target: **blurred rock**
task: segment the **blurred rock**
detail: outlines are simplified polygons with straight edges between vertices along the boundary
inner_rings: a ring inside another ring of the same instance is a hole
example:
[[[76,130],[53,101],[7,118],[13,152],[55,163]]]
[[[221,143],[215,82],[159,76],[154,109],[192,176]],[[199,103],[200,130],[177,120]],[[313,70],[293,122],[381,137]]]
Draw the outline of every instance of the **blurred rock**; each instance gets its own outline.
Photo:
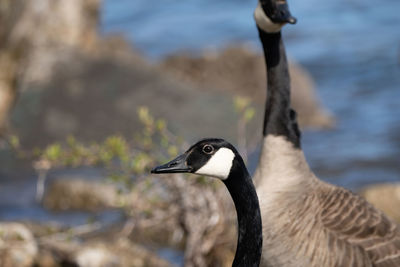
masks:
[[[81,179],[74,177],[70,178],[66,177],[61,177],[50,182],[50,184],[46,189],[43,200],[43,204],[46,208],[59,211],[71,210],[98,211],[107,208],[116,208],[118,201],[118,194],[115,186],[106,182]]]
[[[99,17],[100,0],[77,0],[63,1],[41,0],[30,1],[18,0],[2,0],[0,7],[0,108],[0,131],[5,131],[8,113],[14,104],[17,94],[31,88],[32,83],[43,82],[49,80],[53,73],[53,68],[56,63],[63,60],[64,51],[74,49],[89,51],[93,50],[97,42],[97,28]]]
[[[144,267],[157,266],[164,267],[173,266],[172,264],[162,259],[154,252],[137,243],[133,242],[129,239],[121,234],[121,228],[117,225],[110,233],[109,228],[99,228],[89,224],[70,228],[63,226],[47,223],[24,222],[24,225],[18,224],[24,228],[27,232],[32,232],[31,237],[33,241],[37,243],[35,260],[29,265],[2,265],[3,261],[0,261],[0,266],[4,267],[25,266],[54,267],[68,266],[85,267],[110,267],[108,266],[129,267],[133,266]],[[3,240],[2,224],[0,224],[0,245]],[[0,259],[4,254],[0,254]],[[32,238],[35,237],[37,241]],[[0,248],[3,248],[1,244]]]
[[[58,263],[56,258],[51,252],[47,250],[42,249],[39,251],[39,255],[36,260],[36,265],[34,266],[43,267],[60,267],[63,266],[59,263]]]
[[[170,56],[165,59],[160,66],[166,71],[172,73],[181,79],[195,84],[202,89],[213,88],[221,89],[231,93],[238,94],[250,97],[255,101],[264,104],[266,91],[265,66],[263,55],[254,52],[243,46],[234,46],[226,49],[219,53],[207,53],[198,57],[184,53]],[[313,80],[309,73],[299,65],[291,61],[289,67],[291,76],[292,96],[292,104],[298,113],[299,122],[302,126],[318,128],[330,128],[334,126],[334,119],[332,115],[323,108],[319,103]]]
[[[76,263],[81,267],[106,267],[110,266],[127,267],[131,266],[144,267],[153,267],[151,266],[167,267],[172,265],[166,261],[159,258],[155,255],[142,247],[131,242],[125,238],[121,238],[111,242],[90,242],[76,252],[74,256]]]
[[[236,115],[233,111],[232,95],[228,93],[209,92],[205,94],[193,86],[175,80],[148,63],[144,63],[139,57],[122,57],[112,52],[93,56],[77,52],[65,51],[65,62],[57,64],[54,68],[54,75],[48,83],[37,84],[20,96],[12,114],[12,124],[24,147],[42,146],[56,141],[65,140],[68,135],[76,136],[78,140],[89,142],[102,140],[107,136],[115,134],[121,134],[130,140],[134,133],[140,131],[142,125],[137,116],[138,107],[146,105],[156,117],[166,119],[169,123],[169,127],[173,132],[183,136],[188,140],[196,140],[205,136],[219,136],[231,140],[236,140]],[[253,127],[260,124],[254,122]]]
[[[399,223],[400,223],[400,183],[395,183],[391,184],[380,184],[372,185],[362,189],[360,193],[364,197],[377,208],[384,212],[387,215]]]
[[[167,75],[164,68],[152,66],[115,38],[102,48],[102,53],[94,55],[83,54],[79,52],[65,51],[65,61],[54,66],[52,79],[45,83],[32,85],[32,90],[23,93],[18,100],[12,115],[13,128],[21,139],[21,143],[26,147],[42,146],[55,141],[65,140],[68,135],[76,136],[79,140],[88,142],[103,140],[107,135],[120,134],[130,139],[133,133],[142,128],[136,114],[139,106],[146,105],[154,115],[166,119],[169,123],[169,128],[189,141],[193,141],[205,136],[218,136],[234,142],[237,138],[237,116],[233,107],[233,98],[236,93],[248,94],[242,88],[250,88],[248,93],[258,99],[265,99],[265,91],[262,81],[264,81],[263,66],[256,68],[254,59],[258,58],[255,54],[247,55],[245,51],[234,53],[239,57],[244,54],[243,60],[251,61],[251,67],[245,62],[237,68],[259,72],[260,78],[250,79],[247,73],[240,75],[235,72],[229,74],[240,78],[228,79],[229,73],[221,74],[222,79],[215,77],[214,82],[202,85],[187,82],[171,70]],[[293,100],[294,103],[302,102],[308,104],[298,104],[299,113],[304,115],[299,119],[303,124],[324,127],[332,126],[332,118],[318,106],[312,91],[304,89],[299,91],[298,97],[305,100]],[[264,100],[256,100],[254,104],[257,111],[255,119],[249,124],[248,139],[260,139]],[[309,76],[293,76],[293,80],[302,80],[305,85]],[[227,88],[237,84],[243,84],[235,89],[215,90],[216,87]],[[221,56],[219,62],[223,61],[225,56]],[[259,84],[258,88],[250,83]],[[209,69],[203,66],[203,70]]]
[[[24,73],[22,89],[30,89],[30,83],[48,81],[53,73],[53,66],[59,61],[63,61],[64,50],[77,49],[89,52],[94,49],[97,43],[97,28],[99,20],[100,0],[73,0],[65,1],[37,0],[35,1],[24,1],[23,12],[18,19],[15,31],[16,35],[27,40],[30,44]]]
[[[28,228],[23,225],[19,223],[0,223],[0,265],[3,267],[12,267],[16,266],[21,267],[28,267],[32,266],[38,253],[38,248],[35,240],[32,234]]]
[[[7,78],[8,91],[20,92],[18,99],[10,98],[8,102],[16,105],[11,115],[11,125],[13,130],[20,138],[23,147],[32,148],[63,140],[69,135],[77,136],[78,140],[89,142],[101,140],[112,134],[120,134],[128,138],[142,126],[136,116],[137,108],[142,105],[148,106],[155,116],[164,118],[170,122],[170,130],[193,141],[205,136],[217,136],[230,140],[237,140],[237,115],[233,110],[232,97],[238,93],[251,96],[256,100],[256,117],[249,126],[248,133],[258,133],[256,138],[253,134],[249,134],[248,138],[258,140],[261,135],[260,125],[262,120],[265,95],[265,72],[262,56],[242,48],[230,48],[216,55],[207,54],[199,59],[183,55],[173,56],[163,62],[160,67],[151,65],[132,49],[130,44],[117,36],[101,37],[97,36],[99,19],[99,0],[79,0],[63,1],[39,0],[34,2],[20,1],[21,8],[17,9],[17,19],[13,20],[12,35],[3,35],[10,47],[19,47],[15,44],[27,40],[29,46],[22,62],[14,59],[16,66],[11,78]],[[332,118],[318,105],[311,80],[299,67],[291,67],[293,84],[295,88],[293,103],[300,113],[300,122],[305,125],[328,127],[332,125]]]
[[[111,267],[115,266],[121,266],[120,259],[114,254],[109,251],[105,248],[101,246],[94,247],[92,246],[88,246],[80,250],[76,253],[75,257],[77,264],[81,267],[100,267],[107,266]]]
[[[129,267],[133,266],[138,267],[150,267],[154,266],[167,267],[174,265],[162,259],[154,253],[137,244],[136,244],[125,238],[98,239],[80,242],[72,240],[54,240],[50,237],[46,239],[42,239],[40,254],[36,263],[40,266],[68,266],[91,267]]]
[[[114,36],[98,39],[97,32],[99,0],[52,1],[42,0],[35,2],[21,1],[23,8],[17,20],[18,35],[28,39],[31,47],[24,63],[17,62],[18,69],[24,69],[23,74],[17,79],[14,70],[12,78],[7,78],[7,91],[21,92],[11,115],[11,125],[14,133],[20,137],[22,146],[29,148],[46,145],[52,142],[63,140],[69,135],[73,135],[82,141],[101,140],[112,134],[121,134],[130,139],[141,126],[136,115],[139,105],[148,105],[154,114],[172,121],[172,128],[178,132],[182,128],[187,130],[180,134],[192,133],[196,125],[202,136],[206,130],[197,123],[186,126],[188,121],[198,121],[202,119],[201,112],[204,104],[214,96],[203,96],[198,92],[170,79],[146,62],[139,54],[132,51],[131,45],[122,38]],[[226,119],[222,116],[212,116],[216,111],[205,114],[214,120],[226,120],[225,126],[234,123],[234,117]],[[230,98],[224,103],[227,113],[230,107]],[[14,103],[15,99],[11,97],[8,103]],[[195,103],[188,99],[197,99]],[[178,111],[188,110],[184,113]]]
[[[24,11],[24,5],[22,0],[3,0],[0,5],[0,87],[0,135],[3,134],[7,127],[7,120],[10,110],[14,104],[17,94],[17,81],[20,77],[20,73],[22,72],[28,46],[27,38],[18,35],[18,19]]]

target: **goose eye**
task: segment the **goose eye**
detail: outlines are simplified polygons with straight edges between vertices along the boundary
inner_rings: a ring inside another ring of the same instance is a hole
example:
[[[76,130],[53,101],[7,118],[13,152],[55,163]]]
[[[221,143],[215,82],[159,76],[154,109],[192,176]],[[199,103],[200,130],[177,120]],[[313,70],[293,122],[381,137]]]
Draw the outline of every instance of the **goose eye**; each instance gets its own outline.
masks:
[[[207,154],[211,154],[214,150],[214,148],[210,145],[205,145],[203,148],[203,152]]]

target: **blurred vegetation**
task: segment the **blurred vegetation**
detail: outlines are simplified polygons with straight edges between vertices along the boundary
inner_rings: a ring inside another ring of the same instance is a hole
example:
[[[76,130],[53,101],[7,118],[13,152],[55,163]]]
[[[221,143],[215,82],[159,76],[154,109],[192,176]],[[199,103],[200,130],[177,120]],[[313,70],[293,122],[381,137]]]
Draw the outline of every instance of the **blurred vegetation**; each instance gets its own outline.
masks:
[[[53,143],[43,148],[37,148],[29,151],[20,146],[20,142],[17,136],[9,136],[7,142],[18,157],[32,162],[37,174],[37,201],[41,203],[43,199],[46,177],[49,170],[60,168],[74,168],[84,166],[96,167],[106,172],[109,181],[117,190],[117,201],[111,206],[122,208],[127,218],[118,235],[126,237],[134,236],[135,242],[149,242],[155,244],[169,246],[184,250],[185,266],[207,266],[211,263],[215,266],[225,266],[231,262],[233,258],[236,239],[233,206],[230,199],[221,184],[215,179],[210,179],[200,176],[189,176],[185,178],[181,174],[171,175],[169,179],[161,178],[157,176],[150,175],[150,169],[160,163],[164,163],[185,150],[189,145],[180,137],[168,130],[168,126],[165,120],[154,117],[146,106],[142,106],[137,109],[137,115],[143,126],[129,139],[120,135],[113,135],[100,142],[83,143],[72,136],[67,137],[65,141]],[[255,112],[249,99],[237,97],[233,99],[233,108],[237,115],[238,120],[237,127],[239,148],[246,158],[246,127],[253,118]]]
[[[46,162],[49,169],[61,167],[96,166],[104,167],[113,173],[113,177],[130,177],[149,173],[151,167],[158,163],[169,160],[188,146],[184,139],[172,133],[168,130],[167,123],[164,119],[154,118],[146,106],[142,106],[137,109],[137,115],[143,126],[141,130],[133,136],[131,141],[119,135],[113,135],[108,137],[102,142],[91,142],[88,144],[81,143],[73,136],[68,136],[65,142],[59,142],[53,143],[42,149],[36,148],[31,151],[26,151],[20,146],[20,142],[18,136],[12,135],[8,136],[8,143],[19,158],[28,159],[36,162],[41,161]],[[249,98],[241,97],[235,97],[233,100],[234,109],[238,117],[238,123],[237,127],[238,135],[238,142],[246,142],[246,127],[250,121],[254,118],[255,110],[252,106]],[[41,168],[40,164],[37,168]]]
[[[43,183],[47,172],[52,169],[61,168],[74,168],[84,166],[102,167],[111,181],[117,184],[125,191],[132,191],[136,181],[146,179],[149,175],[151,168],[158,164],[169,160],[185,150],[189,145],[182,138],[168,130],[167,123],[164,119],[155,118],[146,106],[140,106],[137,110],[137,115],[143,127],[128,140],[120,135],[111,135],[101,142],[82,143],[73,136],[69,136],[64,142],[53,143],[43,148],[36,148],[31,151],[27,151],[22,148],[18,137],[12,134],[8,138],[8,143],[18,157],[32,161],[39,178],[39,183]],[[233,102],[233,107],[238,119],[237,127],[238,141],[238,147],[246,161],[247,157],[246,126],[254,118],[255,110],[249,98],[241,97],[234,97]],[[213,184],[212,180],[206,179],[195,175],[194,179],[201,184]]]
[[[19,140],[17,136],[8,136],[8,142],[19,158],[30,159],[36,162],[46,162],[45,166],[49,169],[63,167],[96,166],[103,167],[112,173],[119,174],[120,177],[128,177],[140,175],[148,172],[153,165],[160,161],[164,160],[168,157],[176,156],[183,143],[182,139],[170,133],[167,129],[167,125],[165,121],[161,119],[155,119],[150,113],[147,107],[138,107],[138,116],[143,125],[142,131],[136,134],[131,143],[122,136],[118,135],[109,136],[102,142],[92,142],[88,144],[81,143],[75,137],[70,136],[63,142],[58,142],[51,144],[44,148],[36,148],[31,151],[26,151],[21,148]],[[39,164],[35,169],[39,169],[44,166]]]

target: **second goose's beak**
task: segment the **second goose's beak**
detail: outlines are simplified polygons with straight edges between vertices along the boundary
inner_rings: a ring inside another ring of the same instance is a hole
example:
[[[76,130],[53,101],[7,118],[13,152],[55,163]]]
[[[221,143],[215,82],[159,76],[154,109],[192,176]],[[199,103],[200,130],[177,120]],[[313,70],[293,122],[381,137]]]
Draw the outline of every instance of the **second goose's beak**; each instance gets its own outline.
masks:
[[[274,18],[272,18],[270,19],[276,22],[286,22],[291,24],[295,24],[297,21],[297,19],[291,15],[290,11],[289,10],[288,5],[285,1],[284,3],[277,3],[276,9],[276,13],[274,14]]]
[[[187,166],[186,161],[186,153],[179,156],[173,160],[163,165],[158,166],[151,170],[151,173],[157,173],[155,174],[164,173],[184,173],[191,172],[191,168]]]

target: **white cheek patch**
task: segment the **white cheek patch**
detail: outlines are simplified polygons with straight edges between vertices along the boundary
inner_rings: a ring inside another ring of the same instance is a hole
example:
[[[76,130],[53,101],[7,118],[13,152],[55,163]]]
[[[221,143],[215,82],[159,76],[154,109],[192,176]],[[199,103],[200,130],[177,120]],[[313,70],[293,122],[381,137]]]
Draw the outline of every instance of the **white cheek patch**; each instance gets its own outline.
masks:
[[[280,31],[281,29],[285,24],[286,23],[276,23],[272,22],[264,12],[259,2],[254,12],[254,17],[257,24],[260,28],[267,32],[271,33],[275,33]]]
[[[232,150],[231,150],[227,148],[220,148],[208,161],[205,165],[195,172],[197,174],[215,177],[223,180],[227,179],[231,169],[235,155]]]

